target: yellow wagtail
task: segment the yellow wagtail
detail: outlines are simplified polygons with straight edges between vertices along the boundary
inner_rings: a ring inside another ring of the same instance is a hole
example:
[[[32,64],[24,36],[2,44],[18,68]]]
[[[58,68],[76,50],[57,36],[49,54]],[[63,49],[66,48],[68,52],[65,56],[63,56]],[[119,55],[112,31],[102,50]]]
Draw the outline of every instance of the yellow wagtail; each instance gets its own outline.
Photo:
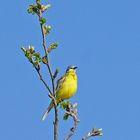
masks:
[[[77,81],[76,68],[78,67],[74,66],[68,66],[68,67],[64,76],[62,76],[59,80],[58,78],[56,89],[56,100],[57,104],[58,104],[64,100],[67,99],[71,98],[76,92],[77,90]],[[45,113],[42,118],[42,120],[46,120],[45,119],[52,108],[54,107],[53,102],[51,102]]]

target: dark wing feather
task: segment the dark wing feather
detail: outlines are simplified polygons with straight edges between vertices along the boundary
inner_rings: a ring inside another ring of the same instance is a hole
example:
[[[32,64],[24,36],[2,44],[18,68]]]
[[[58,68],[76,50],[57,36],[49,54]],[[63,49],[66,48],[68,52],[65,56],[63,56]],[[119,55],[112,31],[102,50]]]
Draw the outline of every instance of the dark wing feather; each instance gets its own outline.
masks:
[[[56,93],[58,90],[58,88],[59,90],[61,86],[65,79],[65,75],[61,77],[57,80]]]

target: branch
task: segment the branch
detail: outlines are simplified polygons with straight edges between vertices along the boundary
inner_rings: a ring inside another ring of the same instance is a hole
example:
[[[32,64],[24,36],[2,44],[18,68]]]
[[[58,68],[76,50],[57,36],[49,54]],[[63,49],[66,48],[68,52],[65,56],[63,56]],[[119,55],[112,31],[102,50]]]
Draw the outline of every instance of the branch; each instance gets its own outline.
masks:
[[[44,50],[45,54],[47,63],[46,64],[47,67],[49,71],[51,78],[53,90],[53,95],[55,95],[55,90],[54,79],[50,64],[49,56],[48,52],[46,48],[47,48],[46,42],[46,38],[45,40],[46,36],[45,33],[43,29],[44,29],[44,24],[43,24],[40,22],[40,25],[42,34],[42,39],[43,45],[42,43]],[[40,9],[38,15],[39,19],[39,21],[40,21],[42,20],[40,19],[44,18],[42,17],[42,13]]]
[[[40,57],[40,53],[35,52],[34,47],[30,47],[30,45],[28,49],[23,48],[23,47],[21,48],[25,54],[25,55],[28,59],[30,63],[31,62],[36,70],[39,76],[41,81],[42,81],[46,88],[49,92],[49,96],[52,100],[54,105],[55,116],[54,123],[54,140],[58,140],[58,113],[56,97],[55,82],[56,81],[54,81],[58,73],[58,69],[57,68],[53,75],[53,73],[51,67],[49,56],[49,54],[52,50],[56,48],[58,44],[56,43],[51,44],[50,47],[47,48],[46,40],[46,36],[50,33],[51,26],[46,25],[46,20],[47,19],[43,18],[43,12],[44,12],[50,7],[49,3],[48,5],[45,5],[41,4],[40,0],[36,0],[36,5],[32,4],[33,5],[29,5],[28,12],[29,13],[33,14],[37,14],[37,15],[39,19],[41,29],[42,39],[42,44],[45,54],[46,55],[42,58]],[[67,136],[66,136],[64,140],[69,140],[73,135],[74,134],[77,127],[77,125],[79,121],[77,117],[77,110],[74,108],[78,105],[72,105],[69,103],[64,107],[63,105],[63,109],[66,109],[65,118],[63,119],[67,119],[69,116],[73,118],[74,124]],[[40,63],[43,62],[47,67],[51,80],[52,86],[52,90],[48,85],[48,84],[43,78],[40,72]],[[102,134],[102,129],[93,129],[91,133],[90,131],[82,140],[86,140],[93,136],[101,136]]]
[[[72,117],[74,122],[74,126],[71,128],[69,134],[63,139],[65,140],[69,140],[73,135],[77,127],[77,123],[79,122],[76,115],[74,113],[70,112],[65,112],[68,114]]]
[[[54,96],[52,97],[55,97],[55,88],[54,77],[51,69],[49,57],[46,45],[46,35],[44,31],[44,24],[40,21],[43,19],[42,14],[42,9],[40,8],[38,12],[37,13],[37,14],[39,18],[40,24],[42,35],[42,39],[43,45],[42,43],[44,50],[47,64],[46,62],[47,69],[48,68],[52,83],[53,92],[49,92]],[[53,98],[54,107],[55,113],[54,130],[54,140],[58,140],[58,112],[56,100],[57,99]],[[37,0],[36,0],[36,4],[42,6],[40,7],[44,6]]]
[[[66,109],[65,116],[64,114],[64,119],[67,119],[69,115],[70,116],[73,118],[74,124],[72,128],[71,128],[69,133],[68,134],[64,139],[65,140],[69,140],[74,134],[77,127],[77,125],[79,122],[78,118],[77,117],[77,109],[74,108],[78,105],[76,104],[74,104],[72,105],[68,103]]]
[[[48,85],[43,78],[41,74],[39,69],[36,68],[36,65],[35,68],[39,76],[41,81],[42,81],[46,88],[49,92],[51,95],[52,93]]]
[[[54,103],[55,117],[54,124],[53,122],[54,126],[54,140],[58,140],[58,114],[57,103],[55,97],[51,94],[49,94],[49,97],[52,98],[52,99]]]
[[[41,59],[40,56],[40,54],[35,52],[37,51],[34,50],[34,47],[28,46],[30,47],[25,49],[24,47],[21,48],[27,58],[32,65],[33,65],[39,76],[41,81],[42,81],[46,88],[49,92],[51,94],[52,94],[51,90],[48,85],[47,82],[46,83],[42,76],[40,72],[40,64],[39,60]]]

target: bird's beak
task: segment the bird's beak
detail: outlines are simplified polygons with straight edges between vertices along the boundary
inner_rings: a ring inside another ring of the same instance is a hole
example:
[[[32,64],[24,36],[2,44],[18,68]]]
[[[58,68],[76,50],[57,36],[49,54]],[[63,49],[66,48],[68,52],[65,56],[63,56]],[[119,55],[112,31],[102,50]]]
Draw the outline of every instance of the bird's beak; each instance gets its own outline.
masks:
[[[75,66],[74,69],[75,69],[79,68]]]

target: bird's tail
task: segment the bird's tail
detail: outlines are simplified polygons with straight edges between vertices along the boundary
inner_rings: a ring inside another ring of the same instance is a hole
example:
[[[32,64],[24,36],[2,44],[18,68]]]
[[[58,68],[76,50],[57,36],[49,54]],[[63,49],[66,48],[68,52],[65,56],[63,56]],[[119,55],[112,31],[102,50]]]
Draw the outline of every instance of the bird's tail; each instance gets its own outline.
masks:
[[[49,112],[50,112],[54,105],[53,106],[53,102],[51,102],[48,108],[47,109],[47,110],[44,114],[42,118],[42,122],[43,121],[47,118]]]

